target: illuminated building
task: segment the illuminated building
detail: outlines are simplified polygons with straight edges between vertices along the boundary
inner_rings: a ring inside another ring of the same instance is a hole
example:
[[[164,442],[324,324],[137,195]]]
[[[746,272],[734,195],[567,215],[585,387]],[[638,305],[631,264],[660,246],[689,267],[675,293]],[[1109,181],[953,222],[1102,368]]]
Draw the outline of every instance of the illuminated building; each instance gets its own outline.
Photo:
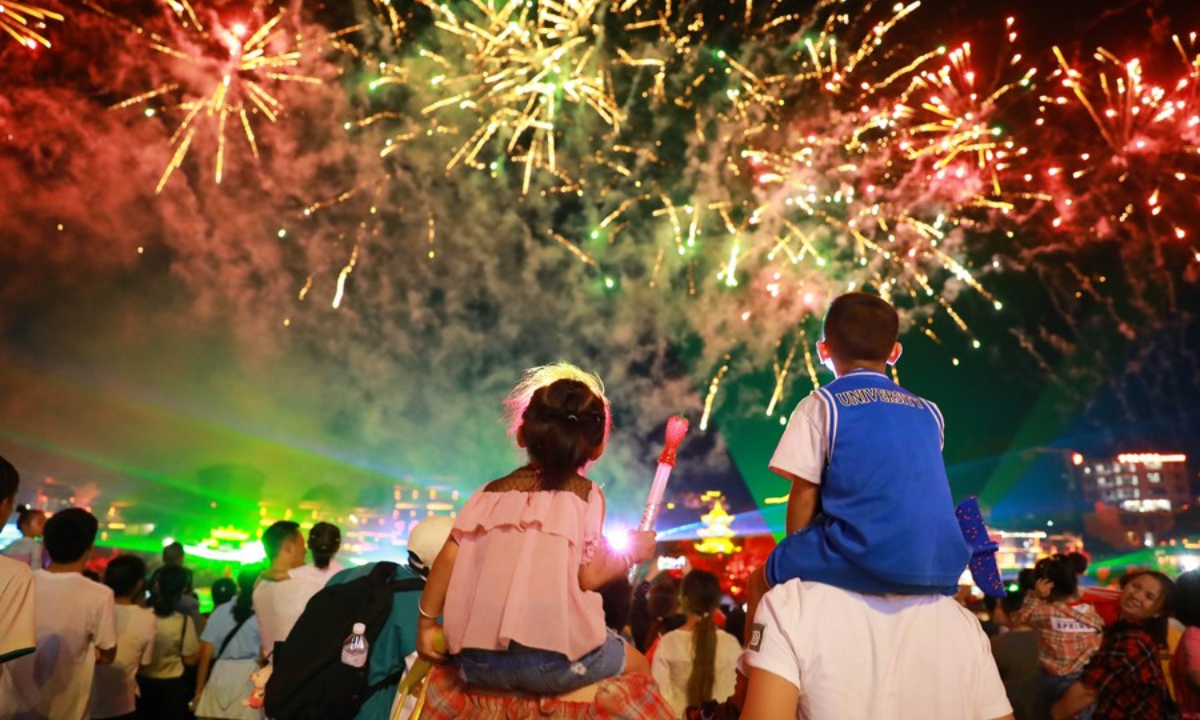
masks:
[[[1084,499],[1095,509],[1084,517],[1085,531],[1116,549],[1130,549],[1155,545],[1155,538],[1174,530],[1176,516],[1188,508],[1193,500],[1186,456],[1178,453],[1126,452],[1105,460],[1088,459],[1077,453],[1072,456],[1075,476]]]
[[[1102,503],[1129,512],[1169,512],[1176,511],[1191,503],[1190,479],[1187,470],[1187,456],[1180,454],[1141,453],[1123,453],[1114,458],[1098,461],[1086,459],[1076,453],[1072,459],[1081,491],[1089,503]]]

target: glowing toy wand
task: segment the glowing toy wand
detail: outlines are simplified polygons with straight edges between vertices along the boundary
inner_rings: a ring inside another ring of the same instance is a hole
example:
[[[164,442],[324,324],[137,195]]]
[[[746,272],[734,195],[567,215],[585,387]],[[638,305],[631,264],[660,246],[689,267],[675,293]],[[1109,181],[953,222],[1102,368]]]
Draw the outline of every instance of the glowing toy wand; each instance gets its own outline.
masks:
[[[689,428],[688,420],[684,416],[677,415],[669,418],[666,429],[664,448],[658,459],[658,464],[654,480],[638,527],[639,531],[653,530],[659,513],[667,482],[676,462],[676,453]]]
[[[653,483],[650,490],[638,528],[639,531],[653,530],[660,510],[667,482],[676,462],[676,453],[689,428],[688,420],[680,414],[669,418],[666,428],[664,448],[658,459],[658,464]],[[637,570],[636,566],[630,570],[631,581]]]

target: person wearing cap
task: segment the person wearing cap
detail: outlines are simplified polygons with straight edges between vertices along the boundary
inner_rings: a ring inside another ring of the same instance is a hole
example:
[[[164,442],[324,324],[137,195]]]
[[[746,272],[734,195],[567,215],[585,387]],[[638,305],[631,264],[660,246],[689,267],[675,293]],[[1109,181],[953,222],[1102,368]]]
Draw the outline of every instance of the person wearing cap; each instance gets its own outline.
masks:
[[[377,684],[406,666],[406,661],[410,656],[415,658],[420,589],[395,592],[390,615],[376,638],[371,640],[368,680],[370,684]],[[408,541],[408,564],[398,563],[395,581],[415,578],[427,578],[430,568],[449,536],[454,520],[445,516],[430,516],[412,527]],[[382,688],[364,702],[354,720],[389,720],[396,688],[390,685]],[[346,583],[369,574],[376,563],[368,564],[338,572],[328,581],[329,586]]]

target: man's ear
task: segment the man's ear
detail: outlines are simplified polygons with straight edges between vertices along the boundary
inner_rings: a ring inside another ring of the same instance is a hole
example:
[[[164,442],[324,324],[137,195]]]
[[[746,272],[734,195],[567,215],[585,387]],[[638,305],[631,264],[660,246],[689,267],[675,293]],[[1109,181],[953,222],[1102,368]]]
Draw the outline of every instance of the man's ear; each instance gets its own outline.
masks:
[[[887,365],[895,365],[898,361],[902,354],[903,349],[901,343],[896,342],[887,360]]]
[[[831,353],[828,344],[825,340],[819,340],[816,344],[817,355],[822,364],[829,362],[831,358]]]

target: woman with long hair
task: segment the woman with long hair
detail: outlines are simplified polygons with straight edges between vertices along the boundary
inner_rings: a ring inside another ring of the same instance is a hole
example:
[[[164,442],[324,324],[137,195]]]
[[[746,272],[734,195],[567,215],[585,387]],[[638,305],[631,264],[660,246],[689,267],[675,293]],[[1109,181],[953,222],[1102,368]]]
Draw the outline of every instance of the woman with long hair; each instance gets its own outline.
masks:
[[[253,590],[260,573],[260,568],[246,568],[239,572],[237,580],[238,593],[234,601],[222,605],[215,609],[202,635],[197,689],[195,694],[196,716],[201,719],[214,718],[240,720],[262,720],[262,710],[245,707],[242,702],[253,692],[252,673],[258,669],[260,638],[258,624],[253,605]]]
[[[187,720],[189,695],[184,675],[185,666],[194,666],[199,658],[199,641],[193,619],[178,611],[176,607],[190,583],[189,573],[181,566],[168,565],[161,568],[155,577],[152,593],[152,608],[157,619],[157,625],[152,662],[141,667],[138,677],[139,696],[137,706],[139,717],[161,720]]]
[[[1158,653],[1166,647],[1168,621],[1174,587],[1173,581],[1160,572],[1140,571],[1123,579],[1119,620],[1105,631],[1102,646],[1083,670],[1080,679],[1073,683],[1051,709],[1052,720],[1065,720],[1094,704],[1093,720],[1161,720],[1168,717],[1172,705]]]
[[[662,636],[652,664],[652,673],[664,697],[678,717],[683,717],[688,707],[700,707],[711,701],[722,703],[734,693],[736,663],[742,648],[735,638],[717,627],[714,617],[722,595],[718,578],[713,574],[695,569],[684,578],[680,588],[680,603],[686,615],[686,622],[682,627]]]

